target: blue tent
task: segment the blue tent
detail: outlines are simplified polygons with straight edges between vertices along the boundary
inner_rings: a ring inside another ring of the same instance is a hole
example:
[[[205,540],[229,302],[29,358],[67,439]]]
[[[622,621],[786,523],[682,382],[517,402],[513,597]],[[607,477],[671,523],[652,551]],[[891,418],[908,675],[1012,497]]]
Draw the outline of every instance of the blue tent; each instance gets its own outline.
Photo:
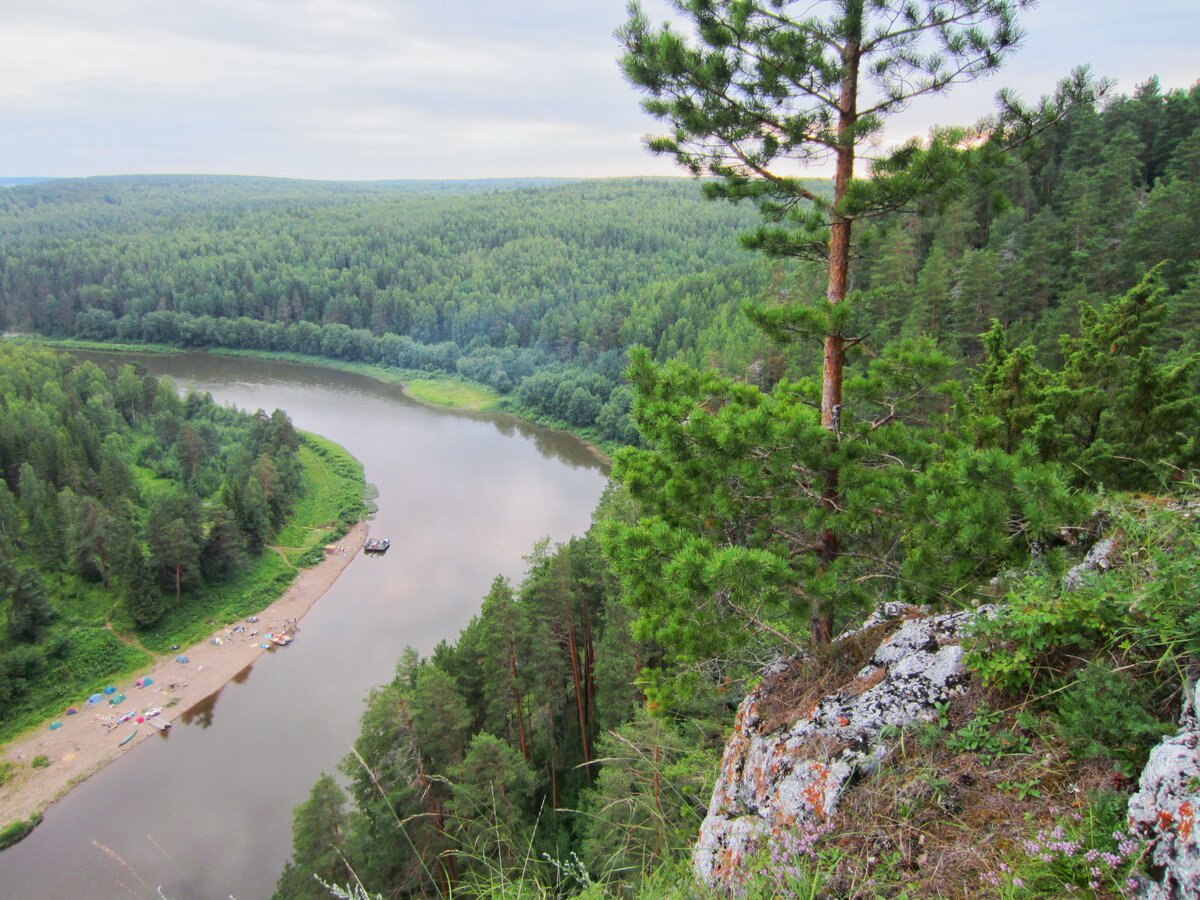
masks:
[[[94,694],[87,698],[87,704],[91,705],[95,705],[100,703],[103,699],[103,695],[98,693]]]
[[[55,721],[50,724],[49,729],[52,730],[56,730],[62,727],[62,722]]]
[[[186,655],[180,655],[175,658],[176,662],[185,664],[191,661],[189,659]]]
[[[106,686],[103,690],[103,694],[108,695],[113,695],[116,691],[116,687],[109,685],[111,686]]]

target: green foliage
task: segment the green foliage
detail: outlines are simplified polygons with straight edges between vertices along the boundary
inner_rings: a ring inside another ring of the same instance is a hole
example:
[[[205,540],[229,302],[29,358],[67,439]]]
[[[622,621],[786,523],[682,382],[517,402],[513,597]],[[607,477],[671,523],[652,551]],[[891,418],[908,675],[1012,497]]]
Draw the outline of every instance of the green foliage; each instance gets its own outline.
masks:
[[[1161,681],[1170,682],[1200,650],[1200,620],[1192,600],[1200,588],[1200,574],[1194,561],[1200,550],[1200,536],[1192,518],[1176,508],[1131,504],[1111,510],[1119,532],[1113,552],[1119,555],[1122,564],[1105,573],[1094,573],[1069,590],[1057,574],[1030,574],[1021,578],[992,617],[980,621],[967,662],[985,681],[1016,695],[1055,685],[1059,676],[1073,667],[1073,661],[1105,653],[1152,673]]]
[[[1084,510],[1055,469],[1029,455],[974,449],[960,439],[949,416],[958,386],[948,378],[949,361],[927,341],[898,341],[846,379],[847,406],[834,432],[819,424],[810,385],[781,382],[771,392],[677,365],[655,368],[644,353],[634,352],[630,375],[638,395],[634,413],[647,449],[620,451],[612,475],[624,483],[639,506],[639,520],[610,522],[602,532],[609,557],[638,616],[634,633],[667,649],[674,661],[686,663],[738,653],[744,646],[789,645],[806,634],[801,618],[807,606],[809,633],[818,638],[871,604],[900,595],[924,602],[939,595],[950,596],[1021,560]],[[826,486],[836,479],[839,496],[831,501]]]
[[[44,755],[37,755],[31,760],[30,764],[32,768],[47,768],[50,764],[50,760]]]
[[[21,841],[33,831],[42,821],[42,815],[38,814],[28,820],[13,822],[0,831],[0,850],[5,849]]]
[[[774,256],[822,257],[831,220],[840,224],[902,206],[916,197],[936,194],[961,176],[964,159],[958,148],[964,135],[941,133],[923,149],[915,141],[874,166],[874,179],[850,183],[856,151],[881,130],[885,119],[920,96],[993,71],[1021,39],[1014,4],[891,4],[792,10],[789,4],[677,2],[673,4],[689,34],[669,25],[656,29],[640,6],[631,6],[629,20],[617,34],[626,52],[620,62],[627,78],[648,95],[642,107],[667,125],[669,133],[649,139],[650,151],[668,156],[693,175],[715,175],[721,180],[705,185],[708,196],[730,200],[753,199],[767,223],[746,239],[745,244]],[[813,192],[788,166],[829,156],[838,158],[839,178],[833,198]]]
[[[1153,343],[1166,309],[1166,292],[1157,270],[1151,272],[1127,294],[1099,308],[1083,307],[1080,312],[1080,336],[1063,338],[1064,367],[1047,385],[1030,434],[1045,459],[1071,460],[1081,482],[1117,488],[1157,487],[1161,482],[1160,465],[1176,471],[1200,463],[1200,447],[1196,438],[1200,417],[1200,401],[1195,393],[1200,356],[1164,355]]]
[[[465,191],[395,185],[320,185],[265,180],[180,178],[114,179],[23,188],[0,195],[0,231],[6,263],[5,311],[11,324],[56,336],[321,356],[336,362],[387,366],[414,376],[416,391],[427,390],[429,375],[438,376],[441,397],[471,404],[514,395],[528,376],[539,371],[571,383],[570,390],[539,397],[536,415],[595,429],[619,382],[625,346],[637,342],[739,369],[753,361],[749,326],[729,315],[728,294],[755,294],[770,276],[765,267],[743,259],[724,235],[751,222],[750,212],[705,204],[692,185],[664,179],[498,185],[494,191]],[[609,409],[598,438],[629,437],[628,420]],[[445,386],[475,384],[489,393],[446,398]],[[128,251],[144,260],[134,268],[123,263]]]
[[[585,792],[582,801],[582,859],[605,883],[637,883],[691,844],[711,796],[713,775],[718,759],[714,750],[697,747],[676,724],[640,711],[631,720],[604,737],[596,751],[604,762],[594,790]]]
[[[293,822],[293,856],[305,863],[302,869],[289,861],[280,878],[274,895],[282,900],[320,900],[329,896],[318,879],[328,882],[342,882],[351,877],[342,849],[342,837],[346,822],[346,796],[331,776],[323,773],[314,785],[308,799],[295,810]]]
[[[537,778],[520,751],[499,738],[482,731],[471,738],[462,762],[450,770],[451,786],[447,807],[449,819],[448,829],[457,845],[456,852],[464,876],[484,876],[491,881],[498,876],[510,879],[527,869],[532,834],[530,810]]]
[[[0,605],[7,601],[7,631],[10,641],[30,643],[37,642],[57,616],[49,602],[43,578],[38,572],[30,568],[16,568],[6,561],[0,561]]]
[[[1151,749],[1164,735],[1175,730],[1175,723],[1162,721],[1148,711],[1154,707],[1154,687],[1146,681],[1132,678],[1128,673],[1114,669],[1102,660],[1093,660],[1078,673],[1078,678],[1058,697],[1055,714],[1058,733],[1077,758],[1101,757],[1113,760],[1126,776],[1134,778],[1144,765]]]
[[[1033,749],[1028,737],[1005,727],[998,727],[1003,717],[1001,712],[980,707],[967,724],[953,731],[945,737],[945,746],[954,753],[972,753],[978,756],[984,764],[990,766],[1003,756],[1028,754]]]

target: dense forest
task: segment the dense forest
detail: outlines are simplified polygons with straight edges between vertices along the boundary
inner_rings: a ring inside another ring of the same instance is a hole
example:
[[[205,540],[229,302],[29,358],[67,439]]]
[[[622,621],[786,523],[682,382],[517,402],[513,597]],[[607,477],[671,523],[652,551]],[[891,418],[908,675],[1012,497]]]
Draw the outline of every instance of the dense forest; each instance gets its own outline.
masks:
[[[120,635],[140,635],[151,646],[198,611],[189,610],[193,597],[207,594],[242,575],[270,538],[286,521],[304,486],[299,450],[302,441],[285,412],[250,414],[216,405],[209,395],[192,392],[181,398],[173,382],[140,374],[129,364],[114,372],[64,354],[6,342],[0,345],[0,600],[7,626],[0,637],[0,726],[7,732],[27,714],[44,715],[48,703],[65,703],[96,687],[96,682],[146,660],[145,650]]]
[[[766,281],[765,269],[738,251],[729,236],[752,221],[749,211],[704,203],[688,182],[635,180],[540,186],[468,183],[467,187],[320,185],[254,179],[120,178],[44,184],[0,193],[0,294],[6,327],[79,338],[295,352],[442,373],[458,373],[511,396],[529,409],[582,428],[595,427],[610,440],[630,440],[627,393],[619,388],[625,348],[635,343],[658,347],[664,359],[686,352],[716,363],[745,366],[753,359],[756,332],[724,299],[730,294],[754,296]]]
[[[1094,783],[1125,785],[1179,709],[1178,674],[1195,670],[1200,623],[1188,599],[1197,588],[1195,526],[1167,511],[1178,494],[1193,504],[1200,450],[1200,234],[1200,89],[1163,94],[1152,79],[1130,96],[1082,106],[1002,163],[994,180],[952,203],[880,218],[864,232],[846,328],[864,351],[848,362],[847,393],[855,402],[832,436],[817,417],[819,346],[754,343],[754,356],[698,357],[688,342],[670,349],[652,338],[627,369],[639,446],[617,453],[613,482],[588,535],[557,548],[536,547],[521,585],[497,579],[459,640],[420,660],[411,651],[367,704],[360,737],[338,780],[325,775],[295,815],[294,857],[279,882],[278,898],[329,896],[324,884],[353,885],[380,896],[698,896],[685,860],[705,810],[732,710],[763,664],[807,644],[809,604],[822,593],[839,629],[885,599],[956,608],[1003,597],[1012,610],[979,632],[970,662],[985,689],[975,711],[957,711],[911,736],[924,794],[885,781],[902,818],[924,822],[922,842],[949,819],[970,839],[961,807],[947,814],[948,773],[966,757],[1017,771],[981,804],[1026,803],[1000,844],[994,873],[917,873],[917,851],[880,853],[883,829],[855,822],[839,843],[818,834],[792,858],[763,866],[753,896],[903,896],[907,886],[953,896],[1117,896],[1137,862],[1119,839],[1126,795]],[[729,307],[750,301],[754,318],[771,328],[772,308],[794,291],[822,292],[819,264],[761,263],[759,293],[727,292],[710,273],[690,274],[655,299],[688,295],[707,283]],[[1133,569],[1071,597],[1055,586],[1097,530],[1118,522]],[[1018,847],[1053,828],[1107,861],[1102,884],[1095,867],[1023,858]],[[836,466],[850,502],[834,508],[815,501],[824,471]],[[517,398],[585,366],[579,357],[516,383]],[[810,551],[828,533],[840,535],[838,558],[823,562]],[[1150,506],[1118,498],[1131,489],[1160,495]],[[1072,778],[1091,785],[1085,799],[1064,792]],[[1053,778],[1040,764],[1058,759]]]
[[[511,407],[628,446],[615,457],[614,482],[588,535],[559,548],[536,547],[520,585],[497,579],[461,638],[421,660],[409,653],[369,701],[355,750],[296,812],[293,861],[279,880],[279,897],[329,896],[314,877],[388,896],[669,895],[707,803],[723,733],[744,687],[770,659],[818,643],[886,598],[955,609],[1002,597],[1012,610],[978,636],[973,664],[994,710],[920,733],[932,747],[992,760],[1004,754],[1059,760],[1055,774],[1030,770],[1000,793],[1049,796],[1089,770],[1124,788],[1157,737],[1171,728],[1199,652],[1195,524],[1161,518],[1171,504],[1195,502],[1200,426],[1200,87],[1163,92],[1152,78],[1129,95],[1080,102],[989,162],[985,177],[858,223],[848,286],[834,322],[846,342],[846,408],[821,421],[820,342],[783,339],[809,333],[795,301],[827,296],[824,263],[744,253],[735,239],[758,221],[748,205],[706,202],[693,182],[651,180],[473,186],[347,185],[194,178],[87,179],[16,187],[0,193],[0,296],[6,328],[82,339],[286,351],[464,376],[501,392]],[[1055,586],[1097,530],[1118,521],[1137,566],[1069,599]],[[1039,872],[1039,893],[1020,890],[1021,840],[1056,823],[1049,801],[1004,843],[1007,896],[1116,895],[1121,887],[1090,888],[1088,870]],[[1125,795],[1097,794],[1068,800],[1094,831],[1093,852],[1115,854]],[[857,859],[859,896],[898,896],[915,873],[868,846]],[[833,844],[821,861],[832,868],[853,854]],[[796,890],[764,873],[763,896]],[[165,453],[158,466],[188,472],[184,459]],[[743,242],[762,250],[769,237],[753,230]],[[221,493],[236,523],[237,492]]]

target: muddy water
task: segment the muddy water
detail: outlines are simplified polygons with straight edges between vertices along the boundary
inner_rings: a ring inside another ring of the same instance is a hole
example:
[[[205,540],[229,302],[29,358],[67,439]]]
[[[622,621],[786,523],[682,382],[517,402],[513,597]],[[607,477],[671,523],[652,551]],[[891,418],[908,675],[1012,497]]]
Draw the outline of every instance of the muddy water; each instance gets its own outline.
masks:
[[[359,458],[380,495],[371,534],[392,538],[392,548],[382,557],[358,557],[302,622],[295,644],[282,652],[267,654],[162,739],[142,743],[54,805],[30,838],[0,854],[0,899],[11,900],[146,898],[267,898],[290,851],[290,814],[322,771],[331,771],[350,748],[368,690],[389,679],[406,644],[427,654],[440,639],[453,639],[474,613],[495,574],[521,577],[523,556],[542,535],[559,542],[584,531],[606,480],[605,470],[581,442],[501,416],[432,410],[407,399],[398,388],[359,376],[289,363],[190,354],[174,356],[104,356],[119,362],[129,360],[247,410],[285,408],[297,427],[331,437]]]

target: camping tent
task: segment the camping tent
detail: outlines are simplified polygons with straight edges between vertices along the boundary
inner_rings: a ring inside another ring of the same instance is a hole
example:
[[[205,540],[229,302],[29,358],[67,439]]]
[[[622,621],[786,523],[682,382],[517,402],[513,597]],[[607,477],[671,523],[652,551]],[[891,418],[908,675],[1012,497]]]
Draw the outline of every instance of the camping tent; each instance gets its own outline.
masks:
[[[103,698],[102,694],[97,693],[92,695],[88,697],[86,701],[88,705],[94,705],[98,704],[102,702]]]
[[[111,695],[115,693],[117,689],[113,686],[109,685],[111,686],[106,686],[103,690],[103,694],[107,695]]]

